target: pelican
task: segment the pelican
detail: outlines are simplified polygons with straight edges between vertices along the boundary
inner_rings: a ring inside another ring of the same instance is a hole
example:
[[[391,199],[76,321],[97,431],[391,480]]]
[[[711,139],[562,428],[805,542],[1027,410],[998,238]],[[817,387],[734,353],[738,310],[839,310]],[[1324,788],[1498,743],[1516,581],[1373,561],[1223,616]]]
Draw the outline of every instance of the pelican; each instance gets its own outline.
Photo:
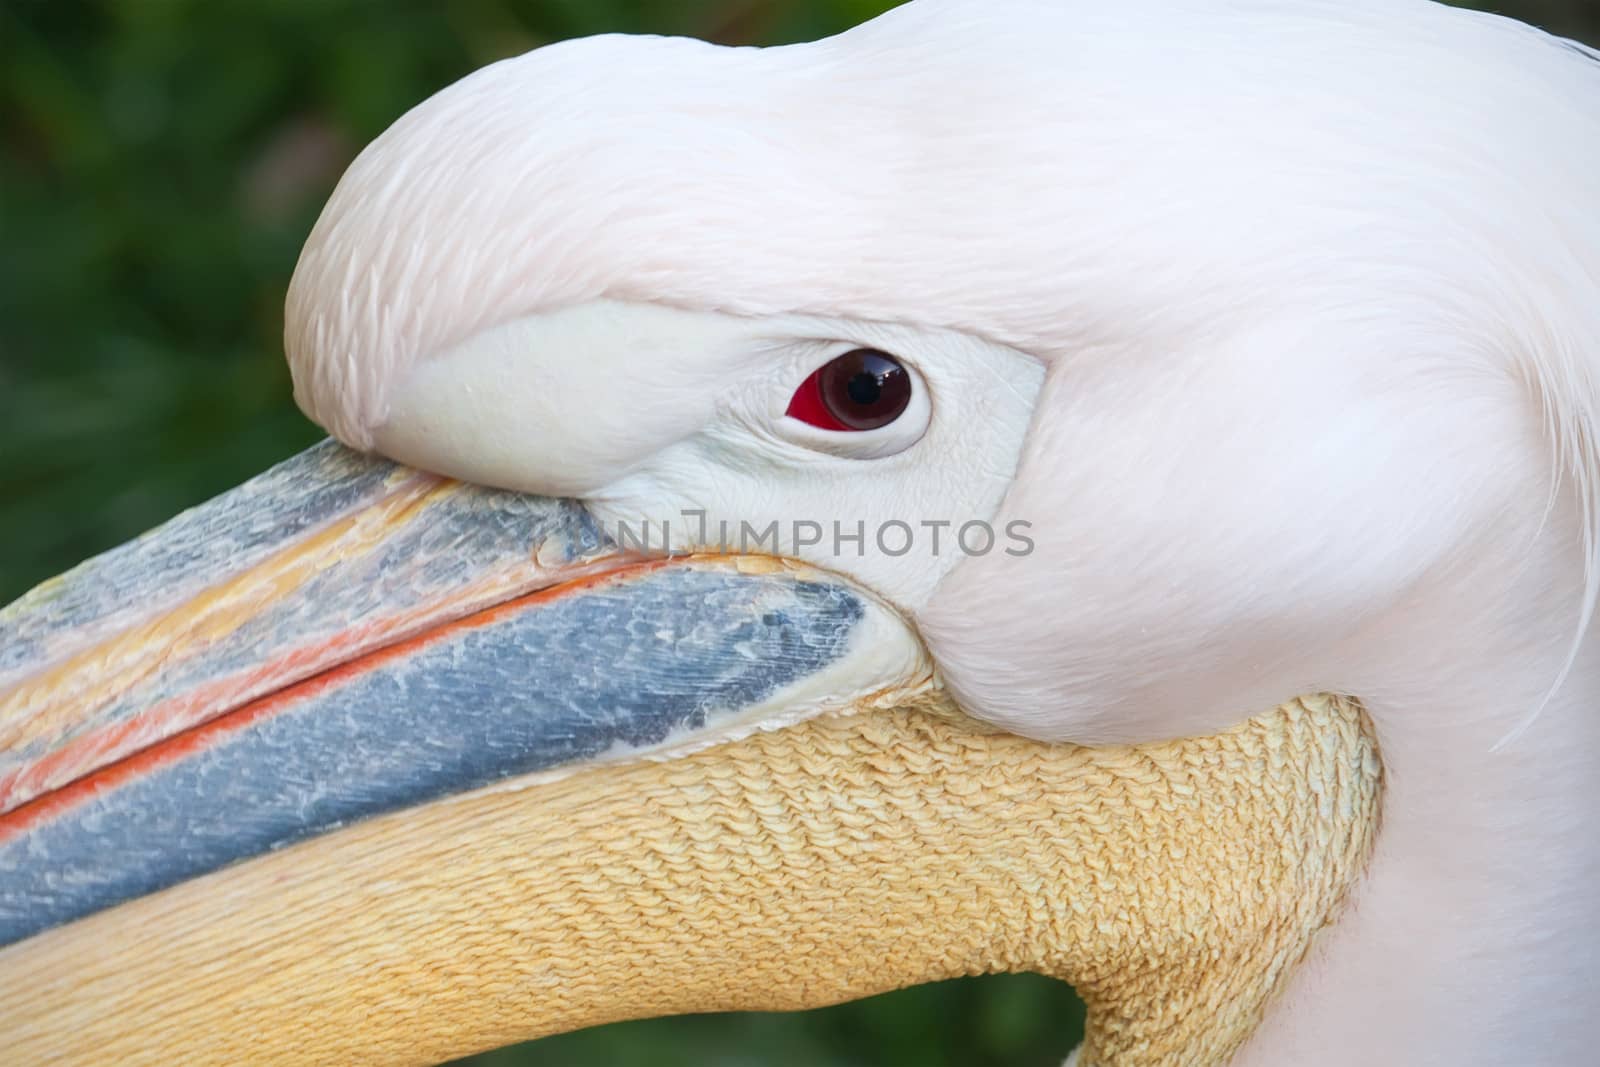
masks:
[[[1600,642],[1592,624],[1600,561],[1600,54],[1515,22],[1424,2],[1360,0],[916,0],[836,38],[764,50],[631,35],[568,41],[486,67],[412,109],[352,163],[307,241],[287,296],[285,340],[299,404],[334,439],[36,590],[0,614],[0,1023],[10,1063],[425,1063],[560,1029],[670,1012],[816,1006],[952,974],[1031,969],[1073,980],[1091,1008],[1079,1065],[1587,1064],[1600,1040],[1600,834]]]

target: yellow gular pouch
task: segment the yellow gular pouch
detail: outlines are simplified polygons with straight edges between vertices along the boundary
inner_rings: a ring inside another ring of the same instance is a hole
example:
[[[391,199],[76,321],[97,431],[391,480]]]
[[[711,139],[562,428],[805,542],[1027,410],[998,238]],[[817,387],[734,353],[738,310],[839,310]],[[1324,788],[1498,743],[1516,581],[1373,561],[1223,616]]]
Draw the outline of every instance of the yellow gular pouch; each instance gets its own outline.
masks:
[[[1380,759],[1369,721],[1356,701],[1323,695],[1300,698],[1217,735],[1146,746],[1094,748],[1032,742],[978,725],[937,692],[900,707],[829,715],[674,758],[601,767],[515,789],[491,788],[355,825],[333,838],[313,839],[103,913],[9,949],[10,974],[29,976],[0,1001],[0,1025],[14,1062],[424,1064],[533,1037],[619,1020],[687,1012],[807,1009],[957,975],[1036,971],[1072,982],[1089,1006],[1088,1029],[1077,1067],[1194,1067],[1222,1063],[1248,1038],[1276,990],[1340,910],[1367,857],[1379,818]]]

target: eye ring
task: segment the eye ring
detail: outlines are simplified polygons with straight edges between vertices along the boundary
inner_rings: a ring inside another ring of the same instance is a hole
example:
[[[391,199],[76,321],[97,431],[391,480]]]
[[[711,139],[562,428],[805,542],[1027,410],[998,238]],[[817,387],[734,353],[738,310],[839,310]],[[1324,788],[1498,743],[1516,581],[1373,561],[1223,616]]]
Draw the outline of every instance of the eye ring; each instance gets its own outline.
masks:
[[[910,407],[913,391],[913,376],[907,367],[895,356],[877,349],[856,348],[837,356],[808,376],[791,398],[785,414],[814,427],[830,431],[852,433],[879,429],[896,421]]]

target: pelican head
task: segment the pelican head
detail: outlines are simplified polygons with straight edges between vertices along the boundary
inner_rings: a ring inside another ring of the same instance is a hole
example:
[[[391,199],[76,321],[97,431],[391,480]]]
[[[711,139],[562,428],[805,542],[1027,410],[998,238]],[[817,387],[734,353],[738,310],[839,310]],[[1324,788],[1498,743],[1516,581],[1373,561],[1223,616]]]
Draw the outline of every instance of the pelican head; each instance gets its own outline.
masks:
[[[915,2],[827,41],[764,50],[620,35],[565,42],[484,68],[411,110],[352,163],[308,239],[289,291],[284,338],[300,406],[336,439],[40,588],[0,617],[0,975],[24,992],[0,1005],[0,1024],[34,1059],[250,1057],[416,1063],[607,1019],[720,1008],[805,1007],[953,974],[1031,969],[1073,980],[1092,1010],[1081,1065],[1581,1062],[1590,1044],[1600,843],[1580,822],[1600,797],[1600,657],[1589,631],[1600,552],[1600,63],[1593,52],[1511,21],[1419,2]]]

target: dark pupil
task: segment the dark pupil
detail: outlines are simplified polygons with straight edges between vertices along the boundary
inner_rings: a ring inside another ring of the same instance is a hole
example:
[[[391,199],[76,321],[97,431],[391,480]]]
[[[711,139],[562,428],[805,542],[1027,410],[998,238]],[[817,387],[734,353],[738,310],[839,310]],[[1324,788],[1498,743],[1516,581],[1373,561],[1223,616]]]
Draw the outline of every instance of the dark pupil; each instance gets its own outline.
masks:
[[[851,401],[858,405],[870,405],[877,401],[881,392],[881,386],[877,377],[867,372],[861,372],[850,379],[846,388]]]
[[[909,403],[911,392],[911,376],[896,358],[883,352],[869,349],[857,349],[836,358],[825,367],[820,382],[823,399],[832,415],[842,424],[856,430],[874,429],[890,423],[903,412]]]

